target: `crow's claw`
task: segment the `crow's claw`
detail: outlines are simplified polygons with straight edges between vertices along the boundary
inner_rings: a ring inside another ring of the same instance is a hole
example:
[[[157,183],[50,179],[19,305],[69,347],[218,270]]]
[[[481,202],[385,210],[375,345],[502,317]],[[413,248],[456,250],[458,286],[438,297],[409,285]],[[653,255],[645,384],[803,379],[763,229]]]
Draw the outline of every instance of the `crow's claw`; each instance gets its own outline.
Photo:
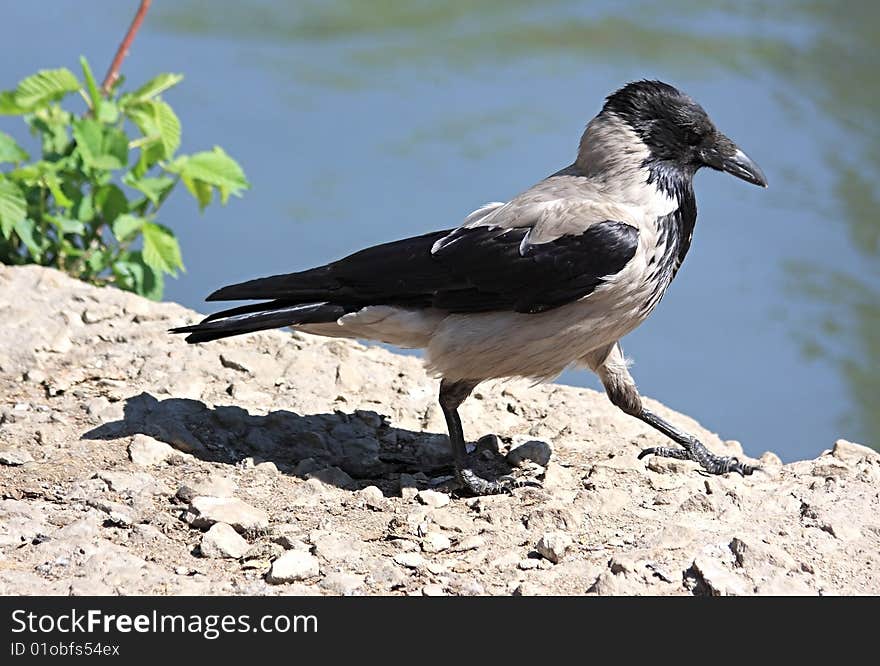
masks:
[[[539,482],[532,480],[521,480],[509,475],[501,476],[494,480],[488,480],[479,476],[472,470],[468,468],[463,468],[456,471],[456,475],[466,493],[478,496],[507,493],[511,493],[515,488],[530,487],[542,487]]]
[[[761,468],[740,461],[737,457],[718,456],[712,453],[701,443],[693,438],[684,448],[658,447],[647,448],[641,451],[637,458],[641,459],[649,455],[685,460],[691,460],[698,463],[709,474],[718,475],[733,472],[738,473],[743,476],[748,476]]]

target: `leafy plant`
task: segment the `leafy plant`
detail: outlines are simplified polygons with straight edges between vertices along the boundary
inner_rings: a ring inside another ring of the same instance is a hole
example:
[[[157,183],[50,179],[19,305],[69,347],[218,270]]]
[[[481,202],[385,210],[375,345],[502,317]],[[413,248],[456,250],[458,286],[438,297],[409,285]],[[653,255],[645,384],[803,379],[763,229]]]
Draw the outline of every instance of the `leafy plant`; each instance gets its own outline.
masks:
[[[181,140],[181,122],[162,95],[182,80],[181,74],[160,74],[132,92],[122,92],[119,77],[99,89],[87,60],[80,58],[83,81],[68,69],[43,70],[22,80],[15,89],[0,93],[0,115],[20,115],[40,143],[40,158],[33,160],[11,136],[0,131],[0,261],[7,264],[34,263],[56,267],[76,277],[98,284],[111,284],[157,300],[162,296],[165,275],[175,275],[184,267],[178,242],[172,230],[156,221],[158,212],[180,181],[196,200],[201,212],[216,195],[224,206],[231,195],[239,196],[249,185],[241,166],[219,147],[189,155],[177,155]],[[63,107],[61,103],[78,94],[85,102],[85,110],[79,116]]]

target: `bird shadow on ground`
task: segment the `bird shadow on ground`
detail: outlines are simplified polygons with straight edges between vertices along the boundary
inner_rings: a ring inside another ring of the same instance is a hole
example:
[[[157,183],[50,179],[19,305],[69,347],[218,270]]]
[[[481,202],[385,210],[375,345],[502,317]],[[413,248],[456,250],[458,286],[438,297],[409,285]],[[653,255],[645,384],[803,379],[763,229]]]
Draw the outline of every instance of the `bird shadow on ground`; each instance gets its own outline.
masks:
[[[387,495],[396,493],[398,476],[404,473],[414,475],[423,485],[440,485],[452,479],[453,463],[447,437],[440,434],[413,431],[391,426],[382,414],[362,410],[304,415],[285,410],[272,411],[264,415],[253,415],[241,407],[229,405],[209,406],[199,400],[172,398],[160,400],[146,392],[125,399],[123,419],[103,424],[84,433],[81,439],[112,440],[144,434],[205,461],[242,466],[251,457],[255,463],[272,461],[281,472],[303,478],[315,478],[349,491],[375,484]],[[492,475],[506,474],[511,470],[497,450],[497,438],[483,438],[472,455],[481,474]]]

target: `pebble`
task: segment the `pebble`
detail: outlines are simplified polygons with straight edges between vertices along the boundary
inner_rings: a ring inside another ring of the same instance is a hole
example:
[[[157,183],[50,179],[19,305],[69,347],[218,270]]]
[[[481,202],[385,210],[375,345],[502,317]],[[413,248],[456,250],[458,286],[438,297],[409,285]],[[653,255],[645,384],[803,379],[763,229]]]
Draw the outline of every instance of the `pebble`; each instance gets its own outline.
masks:
[[[0,464],[10,466],[20,466],[34,461],[33,456],[28,452],[22,449],[8,449],[0,452]]]
[[[714,596],[742,596],[750,593],[750,587],[744,579],[728,570],[723,563],[707,555],[701,555],[694,559],[690,572],[697,575],[697,583],[703,586],[703,591]]]
[[[450,501],[449,495],[435,490],[421,490],[416,493],[416,498],[423,504],[435,508],[440,508],[446,506]]]
[[[471,535],[460,540],[455,546],[454,551],[457,552],[461,552],[478,549],[485,545],[485,538],[478,535]]]
[[[526,461],[531,461],[545,468],[550,460],[552,452],[550,446],[545,442],[533,440],[519,445],[509,451],[506,457],[507,462],[512,466],[519,466]]]
[[[416,552],[403,552],[395,555],[393,559],[395,563],[410,568],[419,568],[425,565],[426,561],[422,555]]]
[[[838,459],[851,464],[856,463],[864,459],[880,461],[880,453],[874,449],[842,439],[838,439],[834,445],[831,455]]]
[[[211,474],[184,483],[180,485],[176,493],[176,497],[182,501],[187,502],[191,502],[193,498],[200,496],[223,497],[232,497],[236,489],[236,483],[233,479],[217,474]]]
[[[357,594],[364,586],[365,581],[363,575],[340,572],[330,572],[320,582],[321,587],[335,594],[346,596],[351,596]]]
[[[536,545],[536,551],[543,557],[555,564],[561,561],[573,543],[571,537],[562,532],[548,532],[543,535]]]
[[[219,522],[212,525],[203,536],[200,546],[201,555],[208,558],[226,558],[239,559],[249,550],[249,544],[229,524]]]
[[[272,584],[280,584],[301,581],[319,576],[319,560],[310,553],[298,550],[287,550],[272,562],[271,568],[266,577],[266,581]]]
[[[432,583],[423,586],[421,591],[423,596],[435,597],[440,596],[447,596],[443,585]]]
[[[136,515],[132,508],[122,504],[107,501],[95,498],[89,498],[86,503],[90,506],[107,514],[109,522],[116,525],[124,527],[131,527],[136,521]]]
[[[266,529],[269,524],[268,514],[261,509],[256,508],[236,498],[223,498],[204,496],[199,496],[192,499],[185,517],[190,525],[197,528],[209,527],[215,523],[226,523],[232,526],[237,532],[243,532]]]
[[[155,439],[147,435],[141,434],[135,434],[129,446],[129,456],[132,462],[138,465],[145,466],[157,465],[165,462],[172,457],[181,453],[168,444]]]
[[[424,538],[422,542],[422,550],[427,553],[437,553],[449,549],[451,546],[451,540],[445,535],[438,532],[429,532]]]
[[[332,486],[343,489],[353,489],[356,485],[352,477],[337,466],[332,466],[311,472],[305,475],[306,479],[319,481],[325,485]]]
[[[414,476],[407,474],[401,474],[399,480],[401,496],[405,501],[412,501],[419,493],[418,484]]]
[[[385,497],[381,490],[376,486],[371,485],[358,491],[358,495],[364,500],[367,506],[373,509],[380,510],[385,507]]]

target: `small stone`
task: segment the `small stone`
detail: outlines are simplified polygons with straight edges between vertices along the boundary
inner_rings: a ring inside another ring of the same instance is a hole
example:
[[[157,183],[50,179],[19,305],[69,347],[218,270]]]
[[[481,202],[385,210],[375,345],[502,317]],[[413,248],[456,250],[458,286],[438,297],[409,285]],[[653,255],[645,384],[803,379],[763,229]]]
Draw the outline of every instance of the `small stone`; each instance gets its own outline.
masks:
[[[237,498],[222,498],[203,496],[199,496],[192,499],[186,515],[187,522],[192,526],[198,528],[208,527],[218,522],[230,524],[236,531],[241,532],[266,529],[269,524],[268,514],[262,510],[251,506]]]
[[[65,354],[73,348],[73,343],[70,337],[62,330],[52,338],[47,347],[46,346],[47,351],[53,352],[61,354]]]
[[[523,581],[518,584],[512,592],[513,596],[539,596],[546,593],[541,590],[537,585],[527,581]]]
[[[545,442],[533,440],[519,445],[509,451],[506,457],[507,462],[512,466],[519,466],[526,461],[531,461],[545,468],[550,460],[552,452],[550,446]]]
[[[319,576],[319,560],[308,552],[297,550],[287,550],[272,562],[271,568],[266,577],[266,581],[272,584],[279,584],[300,581]]]
[[[249,544],[230,525],[218,522],[211,526],[202,538],[200,549],[202,556],[208,558],[226,558],[239,559],[249,550]]]
[[[449,504],[450,500],[449,495],[435,490],[421,490],[416,494],[416,498],[423,504],[435,508],[440,508]]]
[[[546,559],[555,564],[562,560],[566,553],[573,543],[571,537],[564,533],[560,532],[550,532],[544,534],[538,542],[536,546],[536,551]]]
[[[727,570],[722,563],[710,557],[701,555],[694,559],[692,566],[685,575],[692,574],[697,580],[698,585],[702,584],[704,592],[714,596],[743,596],[750,592],[748,584],[739,576]]]
[[[453,550],[456,552],[462,552],[481,548],[485,543],[485,539],[479,535],[473,535],[466,537],[458,542]]]
[[[157,440],[152,437],[142,434],[135,434],[129,447],[129,456],[132,462],[138,465],[145,466],[150,466],[160,464],[172,457],[181,454],[168,444]]]
[[[123,527],[131,527],[136,521],[136,516],[134,511],[129,507],[122,504],[96,499],[87,499],[86,504],[107,514],[109,523]]]
[[[395,555],[393,559],[395,563],[410,568],[419,568],[425,565],[426,561],[422,555],[416,552],[403,552]]]
[[[519,561],[516,567],[522,570],[531,570],[539,568],[539,560],[534,558],[527,558]]]
[[[875,460],[880,460],[880,452],[863,445],[855,443],[842,439],[836,441],[832,450],[832,456],[838,459],[851,464],[856,463],[864,459]]]
[[[187,502],[191,502],[193,498],[199,496],[222,497],[232,497],[236,489],[236,484],[234,480],[217,474],[211,474],[180,485],[176,493],[176,497],[182,501]]]
[[[0,464],[10,466],[20,466],[34,461],[33,456],[28,452],[22,449],[8,449],[0,452]]]
[[[314,554],[330,562],[355,562],[361,558],[362,543],[359,539],[342,533],[314,530],[309,534],[309,540],[314,546]]]
[[[254,471],[274,475],[279,473],[278,467],[274,462],[270,461],[265,461],[259,463],[254,466]]]
[[[311,550],[311,546],[301,539],[296,536],[294,532],[277,534],[272,538],[273,542],[281,546],[285,549],[291,549],[309,551]]]
[[[837,459],[831,458],[820,458],[811,471],[811,475],[823,478],[830,478],[841,479],[846,477],[853,473],[851,466]]]
[[[422,550],[427,553],[434,553],[441,552],[450,548],[451,546],[451,540],[445,535],[438,532],[429,532],[424,538],[422,542]]]
[[[132,473],[110,470],[106,470],[97,473],[96,477],[102,480],[115,492],[129,494],[137,494],[143,492],[149,492],[152,494],[161,494],[163,491],[163,486],[155,478],[148,474],[141,472]]]
[[[409,474],[401,474],[399,480],[401,496],[405,501],[412,501],[417,495],[419,493],[418,488],[418,484],[415,478]]]
[[[364,585],[364,576],[343,572],[333,572],[326,575],[321,581],[320,586],[330,592],[344,596],[351,596],[356,594]]]
[[[446,596],[446,594],[443,585],[432,583],[423,586],[421,591],[423,596],[437,597],[438,596]]]
[[[781,459],[776,453],[769,451],[765,451],[759,459],[763,467],[764,466],[771,466],[773,467],[780,466],[783,464]]]
[[[46,381],[47,376],[43,371],[37,368],[31,368],[24,373],[23,378],[26,381],[31,382],[37,384],[41,384]]]
[[[369,574],[369,578],[373,584],[386,589],[397,589],[404,586],[408,583],[410,577],[408,573],[390,561],[384,558],[379,560],[379,564],[372,569]]]
[[[244,355],[233,351],[222,353],[219,357],[221,364],[223,367],[246,373],[251,373],[251,369]]]
[[[334,486],[343,489],[353,489],[356,485],[352,477],[340,468],[335,466],[331,466],[306,474],[306,478],[310,480],[314,479],[319,481],[326,485]]]
[[[101,311],[88,308],[82,312],[81,319],[85,324],[94,324],[112,318],[115,314],[111,311]]]
[[[385,499],[381,490],[375,486],[369,486],[357,492],[358,494],[365,502],[368,507],[379,510],[385,507]]]
[[[397,549],[403,552],[410,552],[419,550],[419,546],[418,543],[408,539],[397,538],[390,541],[391,545]]]

